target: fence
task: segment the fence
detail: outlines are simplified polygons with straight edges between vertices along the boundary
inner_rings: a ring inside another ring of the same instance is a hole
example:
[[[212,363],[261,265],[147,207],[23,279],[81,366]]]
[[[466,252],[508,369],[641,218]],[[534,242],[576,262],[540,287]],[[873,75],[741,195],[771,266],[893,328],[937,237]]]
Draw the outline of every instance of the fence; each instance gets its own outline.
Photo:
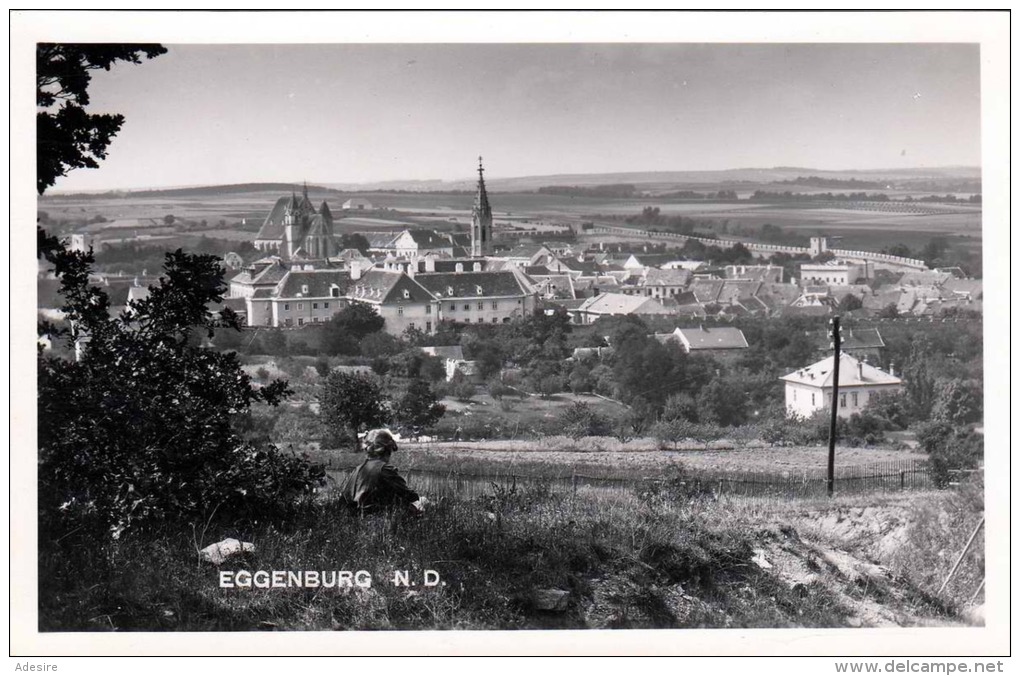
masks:
[[[782,472],[691,469],[683,475],[673,476],[625,478],[589,475],[577,473],[548,476],[510,472],[472,473],[457,471],[444,472],[435,470],[412,469],[405,472],[409,483],[422,493],[428,495],[454,495],[470,498],[491,493],[493,484],[505,487],[544,484],[554,489],[575,491],[582,486],[622,490],[638,490],[672,485],[697,493],[707,492],[752,497],[794,498],[799,497],[820,497],[826,495],[826,477],[824,471],[807,470]],[[835,475],[835,490],[837,494],[852,494],[930,489],[935,487],[926,460],[906,460],[837,467]],[[336,478],[344,473],[337,471]]]

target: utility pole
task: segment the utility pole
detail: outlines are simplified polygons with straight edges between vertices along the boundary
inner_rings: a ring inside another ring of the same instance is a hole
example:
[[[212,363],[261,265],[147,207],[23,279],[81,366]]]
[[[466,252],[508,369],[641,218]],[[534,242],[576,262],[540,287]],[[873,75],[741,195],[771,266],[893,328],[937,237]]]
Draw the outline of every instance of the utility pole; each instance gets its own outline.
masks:
[[[832,498],[834,491],[834,473],[837,415],[838,407],[840,352],[841,339],[839,325],[840,320],[837,315],[830,320],[831,328],[832,346],[834,350],[833,383],[828,455],[827,470],[827,495]]]

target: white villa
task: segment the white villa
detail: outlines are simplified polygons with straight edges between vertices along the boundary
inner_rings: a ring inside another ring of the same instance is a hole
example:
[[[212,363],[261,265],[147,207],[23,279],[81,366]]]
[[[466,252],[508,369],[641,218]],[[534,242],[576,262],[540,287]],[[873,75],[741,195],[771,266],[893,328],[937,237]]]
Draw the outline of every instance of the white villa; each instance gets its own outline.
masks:
[[[839,365],[839,398],[837,414],[845,418],[862,410],[873,396],[886,392],[898,392],[903,388],[901,379],[890,373],[885,372],[845,353],[841,353]],[[823,409],[828,410],[832,403],[834,357],[829,357],[821,361],[782,377],[785,382],[785,402],[788,417],[809,417],[817,411]]]

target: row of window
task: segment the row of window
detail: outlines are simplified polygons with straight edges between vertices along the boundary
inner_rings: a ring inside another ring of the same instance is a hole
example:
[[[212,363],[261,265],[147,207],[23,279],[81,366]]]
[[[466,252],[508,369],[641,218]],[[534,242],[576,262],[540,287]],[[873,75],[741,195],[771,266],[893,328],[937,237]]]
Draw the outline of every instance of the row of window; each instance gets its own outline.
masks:
[[[458,306],[454,303],[449,304],[449,312],[455,312]],[[491,301],[491,310],[498,310],[498,301]],[[470,303],[466,303],[462,306],[464,311],[470,311],[471,307]],[[480,301],[477,304],[477,310],[484,310],[484,302]]]
[[[304,303],[299,301],[296,305],[296,310],[300,311],[304,309]],[[319,309],[319,302],[311,302],[311,309]],[[291,303],[283,303],[283,311],[289,311]],[[330,302],[324,301],[322,304],[323,309],[330,309]]]
[[[858,392],[851,392],[850,396],[851,405],[855,407],[859,406]],[[840,393],[840,408],[847,408],[847,393]],[[811,405],[816,406],[816,393],[812,392],[811,395]],[[793,390],[793,400],[797,401],[797,390]]]

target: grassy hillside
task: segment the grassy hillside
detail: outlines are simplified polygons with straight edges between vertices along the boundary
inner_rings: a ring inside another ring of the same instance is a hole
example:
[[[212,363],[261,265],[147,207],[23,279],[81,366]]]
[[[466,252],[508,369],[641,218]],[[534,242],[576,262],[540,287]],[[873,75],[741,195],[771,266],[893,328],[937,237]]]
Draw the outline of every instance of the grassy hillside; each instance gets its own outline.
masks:
[[[950,595],[938,597],[917,579],[940,569],[927,531],[915,541],[906,523],[888,515],[909,516],[912,503],[871,497],[867,502],[874,518],[851,519],[860,528],[849,536],[832,525],[845,523],[842,513],[865,514],[857,502],[793,501],[766,511],[754,503],[690,494],[679,474],[673,480],[642,491],[583,488],[574,493],[552,490],[542,483],[495,485],[478,498],[438,495],[423,517],[353,516],[327,496],[285,525],[182,524],[157,533],[130,536],[102,547],[77,541],[73,533],[58,542],[41,542],[40,628],[44,631],[442,629],[905,626],[958,624],[957,613],[965,603]],[[373,576],[371,586],[345,589],[224,589],[219,587],[219,571],[250,570],[366,570]],[[251,558],[217,567],[200,561],[196,550],[229,535],[256,544]],[[889,569],[875,548],[889,537],[898,538],[914,565]],[[396,570],[407,570],[416,587],[393,586],[391,577]],[[436,570],[442,583],[428,588],[422,585],[424,570]],[[936,498],[915,495],[936,516],[944,511]],[[927,526],[963,530],[970,526],[933,518]],[[969,577],[956,592],[970,596]]]

